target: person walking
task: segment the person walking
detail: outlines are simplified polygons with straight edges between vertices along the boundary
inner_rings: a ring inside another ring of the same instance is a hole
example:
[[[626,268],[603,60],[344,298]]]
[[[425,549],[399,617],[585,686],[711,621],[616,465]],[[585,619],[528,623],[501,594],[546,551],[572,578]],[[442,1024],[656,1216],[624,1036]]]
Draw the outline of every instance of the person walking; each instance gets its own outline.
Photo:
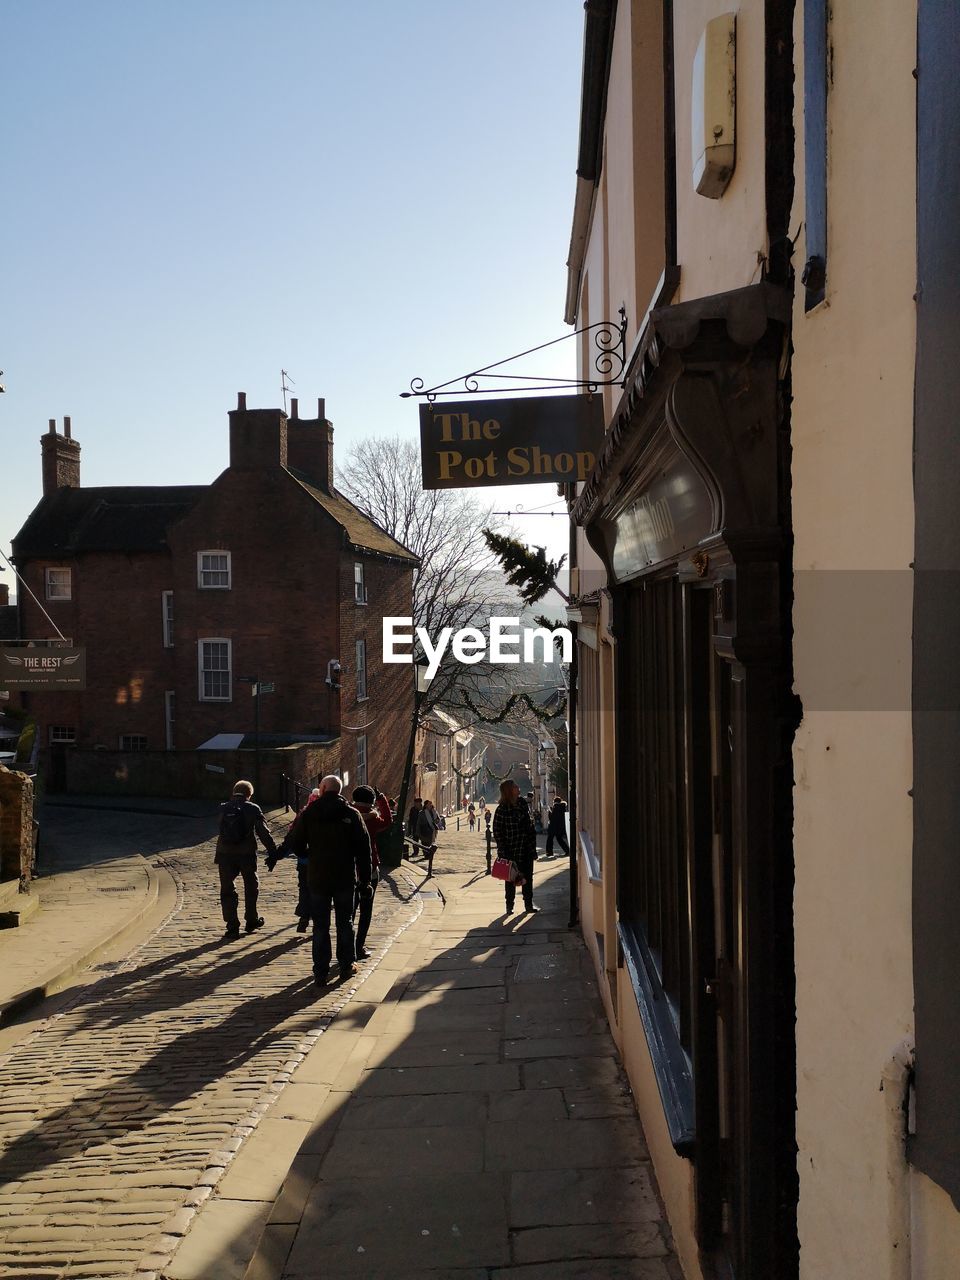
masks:
[[[362,898],[372,895],[372,861],[370,838],[360,813],[347,803],[342,794],[342,780],[333,774],[320,780],[320,796],[304,810],[291,842],[294,853],[307,855],[307,875],[313,921],[312,955],[314,980],[320,986],[328,980],[332,955],[330,931],[331,908],[334,912],[336,927],[336,954],[341,982],[356,973],[353,921],[354,902],[358,890]]]
[[[373,903],[379,880],[380,860],[377,837],[392,826],[393,819],[388,800],[382,792],[363,784],[354,789],[352,795],[353,804],[362,817],[370,838],[372,859],[371,894],[364,896],[357,890],[354,906],[354,914],[356,921],[355,951],[357,962],[370,958],[365,943],[372,917]]]
[[[431,800],[425,801],[417,819],[416,838],[420,844],[428,848],[436,844],[436,835],[439,828],[439,816]]]
[[[511,860],[516,864],[522,880],[521,888],[525,912],[536,913],[539,909],[533,902],[533,863],[536,857],[536,833],[527,802],[521,796],[518,784],[510,779],[500,783],[500,800],[493,817],[493,837],[496,843],[498,856]],[[515,907],[516,883],[504,881],[506,914],[512,913]]]
[[[553,852],[553,844],[555,840],[565,855],[569,856],[570,851],[566,830],[566,823],[567,805],[559,795],[554,795],[553,802],[549,813],[545,854],[546,858],[552,858],[556,856]]]
[[[255,789],[248,780],[237,780],[231,798],[222,804],[215,858],[219,874],[221,907],[226,937],[236,938],[240,936],[239,901],[235,883],[238,874],[243,881],[245,927],[248,934],[263,926],[264,918],[257,913],[259,885],[257,870],[258,837],[271,857],[277,853],[277,847],[265,823],[262,809],[251,801]]]
[[[468,808],[469,831],[473,832],[477,821],[477,815],[473,803],[471,803]]]
[[[409,810],[407,817],[407,834],[410,838],[417,839],[417,834],[419,817],[423,807],[423,801],[421,797],[416,796]]]
[[[308,859],[306,852],[296,858],[296,864],[298,887],[298,898],[295,913],[298,918],[297,933],[306,933],[311,921],[311,904],[307,873]],[[312,790],[306,803],[297,815],[274,854],[267,857],[266,864],[268,871],[272,872],[277,862],[288,856],[291,852],[293,835],[305,809],[319,797],[320,791],[318,786]]]

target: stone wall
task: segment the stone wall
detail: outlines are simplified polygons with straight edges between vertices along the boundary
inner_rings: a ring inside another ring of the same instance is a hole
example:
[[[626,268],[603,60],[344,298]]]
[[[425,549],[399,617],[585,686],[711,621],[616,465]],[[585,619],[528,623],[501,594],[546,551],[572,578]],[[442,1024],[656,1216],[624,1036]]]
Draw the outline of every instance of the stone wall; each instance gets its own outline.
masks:
[[[32,860],[33,838],[33,780],[25,774],[10,770],[0,764],[0,881],[11,881],[29,877]]]

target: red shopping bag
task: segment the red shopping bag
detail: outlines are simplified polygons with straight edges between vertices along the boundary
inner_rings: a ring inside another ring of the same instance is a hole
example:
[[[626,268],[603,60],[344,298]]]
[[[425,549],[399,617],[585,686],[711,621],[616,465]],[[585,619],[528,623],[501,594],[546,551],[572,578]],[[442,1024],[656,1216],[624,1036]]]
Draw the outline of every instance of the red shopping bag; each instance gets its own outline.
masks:
[[[503,857],[497,857],[492,864],[491,875],[495,878],[505,881],[512,882],[516,882],[519,873],[515,863],[511,860]]]

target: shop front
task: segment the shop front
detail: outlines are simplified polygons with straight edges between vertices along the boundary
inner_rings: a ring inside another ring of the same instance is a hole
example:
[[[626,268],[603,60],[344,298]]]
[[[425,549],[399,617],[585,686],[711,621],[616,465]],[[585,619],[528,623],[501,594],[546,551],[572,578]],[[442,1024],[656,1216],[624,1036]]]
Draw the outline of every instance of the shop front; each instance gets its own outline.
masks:
[[[615,848],[604,850],[605,868],[615,862],[616,938],[605,938],[606,955],[616,943],[620,1043],[639,1100],[645,1091],[634,1075],[652,1072],[661,1113],[653,1127],[669,1137],[669,1150],[653,1154],[664,1190],[685,1182],[692,1193],[691,1223],[706,1271],[747,1280],[790,1275],[796,1268],[795,1066],[792,921],[791,746],[797,715],[791,691],[789,449],[789,388],[783,383],[790,302],[786,291],[763,284],[653,311],[603,449],[573,511],[605,568],[615,660],[611,705],[616,759],[601,785],[615,786]],[[630,1022],[646,1043],[642,1064],[631,1057]]]

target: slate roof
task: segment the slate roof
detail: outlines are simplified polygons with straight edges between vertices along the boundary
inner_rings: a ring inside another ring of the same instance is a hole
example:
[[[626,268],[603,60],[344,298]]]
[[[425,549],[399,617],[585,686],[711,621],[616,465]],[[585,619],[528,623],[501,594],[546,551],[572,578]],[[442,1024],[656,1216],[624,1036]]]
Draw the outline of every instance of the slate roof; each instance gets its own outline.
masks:
[[[362,512],[344,496],[335,491],[328,493],[312,485],[301,472],[288,468],[289,473],[310,495],[345,531],[351,546],[361,550],[367,550],[407,561],[413,566],[419,562],[416,555],[397,541],[372,519]]]
[[[167,527],[192,509],[207,490],[207,486],[126,486],[120,487],[62,488],[42,498],[12,543],[14,557],[67,556],[88,552],[117,551],[155,551],[165,549]]]
[[[191,510],[208,490],[209,486],[130,486],[124,487],[62,488],[42,498],[12,543],[14,558],[63,557],[89,552],[120,551],[158,551],[167,548],[166,533],[168,526]],[[411,568],[419,559],[337,491],[327,493],[311,484],[302,474],[290,469],[289,474],[343,529],[351,546],[411,563]]]

